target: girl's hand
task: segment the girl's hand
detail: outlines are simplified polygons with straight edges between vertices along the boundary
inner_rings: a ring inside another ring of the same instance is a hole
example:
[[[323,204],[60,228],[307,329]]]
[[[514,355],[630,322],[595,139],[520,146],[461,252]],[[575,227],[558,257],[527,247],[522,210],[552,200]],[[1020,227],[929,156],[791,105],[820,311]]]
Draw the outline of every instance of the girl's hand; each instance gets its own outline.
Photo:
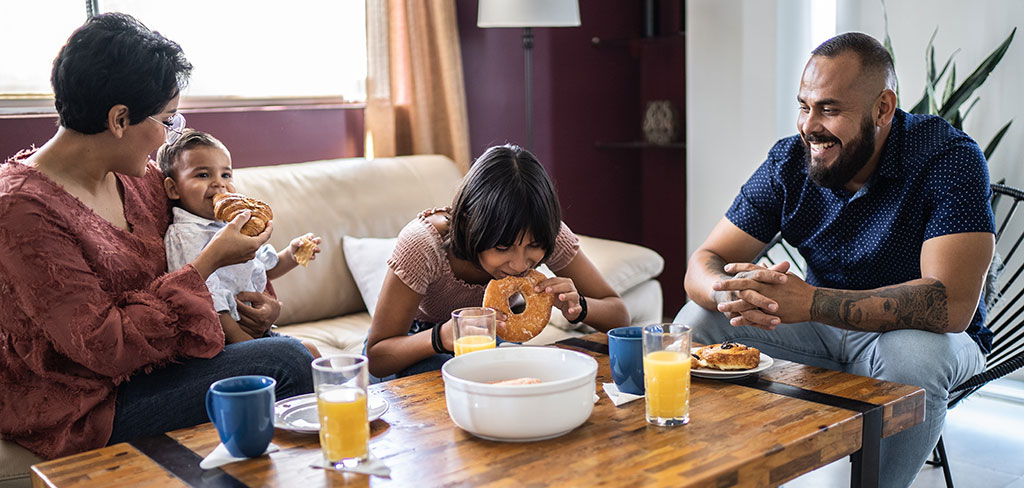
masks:
[[[579,304],[579,293],[571,279],[566,277],[553,277],[540,282],[534,289],[538,292],[545,292],[553,295],[554,299],[554,304],[562,313],[565,318],[570,321],[578,318],[582,312],[582,308]]]
[[[294,261],[296,254],[302,246],[305,238],[311,240],[316,245],[313,249],[313,254],[310,258],[310,260],[315,260],[317,255],[321,250],[319,246],[323,240],[320,237],[316,236],[312,233],[307,233],[303,235],[295,238],[290,242],[288,252]]]
[[[507,316],[502,312],[498,310],[495,310],[496,329],[496,336],[504,335],[507,324]]]
[[[445,350],[450,351],[454,351],[454,319],[450,319],[440,326],[442,327],[440,335],[442,344]]]

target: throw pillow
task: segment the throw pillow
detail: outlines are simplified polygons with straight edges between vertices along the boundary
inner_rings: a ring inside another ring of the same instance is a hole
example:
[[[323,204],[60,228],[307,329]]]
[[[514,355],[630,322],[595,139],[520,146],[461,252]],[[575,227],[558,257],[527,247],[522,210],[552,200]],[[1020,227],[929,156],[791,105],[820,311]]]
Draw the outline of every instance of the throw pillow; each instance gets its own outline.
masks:
[[[367,310],[372,318],[387,270],[387,261],[390,257],[396,244],[397,238],[357,238],[350,236],[344,236],[342,242],[345,259],[351,274],[356,283]]]

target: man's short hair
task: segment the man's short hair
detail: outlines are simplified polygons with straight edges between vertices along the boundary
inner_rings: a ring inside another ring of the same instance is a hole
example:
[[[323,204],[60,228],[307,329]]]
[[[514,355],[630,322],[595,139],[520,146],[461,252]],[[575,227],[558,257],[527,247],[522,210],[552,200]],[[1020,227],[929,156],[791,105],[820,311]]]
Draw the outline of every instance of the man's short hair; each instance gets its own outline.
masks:
[[[223,143],[208,133],[191,129],[185,129],[182,134],[175,143],[171,145],[165,144],[159,148],[156,159],[164,176],[174,178],[174,163],[187,151],[199,147],[214,147],[222,150],[230,156],[230,153]]]
[[[872,36],[858,32],[847,32],[836,36],[824,42],[812,51],[812,55],[821,56],[831,58],[849,52],[853,52],[857,54],[861,62],[861,70],[879,74],[883,77],[885,88],[895,90],[897,86],[897,80],[892,57],[886,48]]]

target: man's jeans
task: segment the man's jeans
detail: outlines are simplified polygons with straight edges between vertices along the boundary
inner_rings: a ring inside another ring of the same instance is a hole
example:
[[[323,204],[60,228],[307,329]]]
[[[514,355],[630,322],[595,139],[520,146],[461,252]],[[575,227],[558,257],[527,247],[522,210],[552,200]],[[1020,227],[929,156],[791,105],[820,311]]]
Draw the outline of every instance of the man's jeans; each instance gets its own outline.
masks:
[[[690,301],[678,313],[674,321],[691,326],[693,330],[693,341],[705,344],[733,341],[756,347],[770,356],[809,365],[920,387],[926,390],[925,419],[924,423],[882,440],[881,448],[880,487],[905,487],[910,485],[934,447],[942,431],[950,389],[983,370],[984,358],[977,344],[965,333],[939,334],[917,330],[899,330],[883,333],[849,331],[814,322],[783,324],[771,331],[749,326],[733,327],[723,313],[709,311]]]

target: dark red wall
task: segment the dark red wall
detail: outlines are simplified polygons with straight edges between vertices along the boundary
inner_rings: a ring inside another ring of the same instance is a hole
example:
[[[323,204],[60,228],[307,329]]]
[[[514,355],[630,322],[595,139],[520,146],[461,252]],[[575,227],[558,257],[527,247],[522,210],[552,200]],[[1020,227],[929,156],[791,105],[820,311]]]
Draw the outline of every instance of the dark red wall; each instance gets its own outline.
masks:
[[[665,314],[672,317],[683,303],[682,279],[685,271],[685,151],[682,143],[671,147],[598,147],[597,143],[642,142],[642,119],[646,101],[669,98],[685,114],[684,39],[681,33],[682,1],[662,1],[657,13],[659,37],[643,40],[644,1],[590,0],[580,2],[582,26],[574,28],[535,28],[533,55],[533,102],[534,148],[530,148],[547,168],[557,187],[566,222],[578,233],[640,244],[656,249],[666,260],[666,268],[660,280],[665,294]],[[526,145],[524,62],[521,28],[476,28],[477,0],[456,0],[466,83],[472,155],[477,156],[490,145],[510,142]]]
[[[324,107],[264,107],[241,109],[203,109],[183,110],[189,127],[209,132],[222,141],[231,150],[234,168],[346,157],[359,157],[363,155],[363,111],[361,106],[328,106]],[[56,131],[56,115],[0,116],[0,156],[4,159],[33,144],[42,146]]]

